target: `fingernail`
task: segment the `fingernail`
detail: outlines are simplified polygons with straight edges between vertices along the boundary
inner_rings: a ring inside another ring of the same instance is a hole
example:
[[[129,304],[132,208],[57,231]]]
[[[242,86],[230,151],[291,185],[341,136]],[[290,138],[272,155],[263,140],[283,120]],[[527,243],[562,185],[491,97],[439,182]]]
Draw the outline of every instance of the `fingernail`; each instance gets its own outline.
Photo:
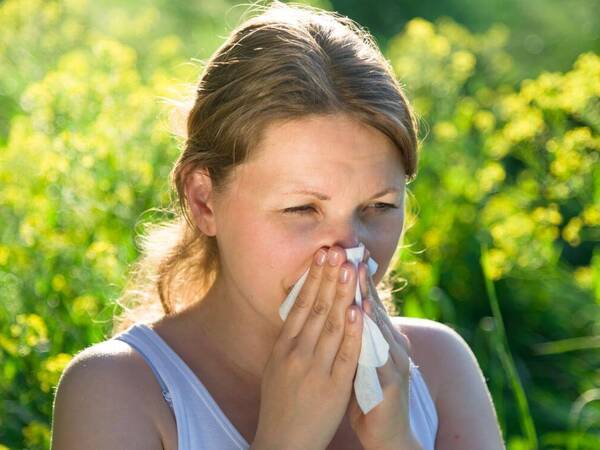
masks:
[[[321,250],[317,253],[315,261],[317,265],[321,266],[324,264],[327,254],[325,251]]]
[[[360,265],[362,266],[361,275],[361,283],[365,288],[365,290],[368,285],[368,278],[367,280],[368,274],[368,268],[366,264],[362,263]]]
[[[339,274],[339,278],[340,282],[345,283],[348,281],[349,271],[350,270],[346,267],[342,267]]]
[[[363,308],[367,314],[371,315],[372,313],[372,307],[370,301],[368,297],[365,297],[363,300]]]
[[[349,318],[350,322],[354,323],[356,320],[356,315],[357,313],[355,308],[351,307],[350,306],[349,313]]]
[[[328,253],[328,261],[331,266],[336,266],[339,258],[339,254],[335,251],[331,249],[330,249]]]

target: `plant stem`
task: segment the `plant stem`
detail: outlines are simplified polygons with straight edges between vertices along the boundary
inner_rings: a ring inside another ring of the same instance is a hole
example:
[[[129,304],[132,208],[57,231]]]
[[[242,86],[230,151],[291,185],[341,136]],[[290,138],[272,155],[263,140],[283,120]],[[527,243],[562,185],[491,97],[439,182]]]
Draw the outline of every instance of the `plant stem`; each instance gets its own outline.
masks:
[[[518,406],[520,417],[520,421],[523,432],[529,442],[529,448],[534,449],[538,448],[537,436],[534,423],[530,413],[529,407],[525,393],[516,369],[513,357],[512,357],[506,336],[502,317],[493,281],[487,272],[484,259],[487,255],[487,246],[481,242],[481,253],[480,264],[484,275],[486,291],[487,295],[495,322],[495,331],[498,344],[499,356],[503,367],[509,378]]]

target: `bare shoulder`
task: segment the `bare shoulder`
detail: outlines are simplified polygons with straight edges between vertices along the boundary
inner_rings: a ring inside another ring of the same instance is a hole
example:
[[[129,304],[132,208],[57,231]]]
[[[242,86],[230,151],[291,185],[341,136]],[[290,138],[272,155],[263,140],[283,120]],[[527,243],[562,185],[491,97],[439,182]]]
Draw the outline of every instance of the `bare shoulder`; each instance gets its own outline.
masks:
[[[53,406],[52,441],[52,448],[66,450],[78,448],[101,449],[129,448],[134,449],[162,449],[161,437],[156,424],[156,408],[155,404],[156,390],[160,388],[151,371],[141,356],[127,344],[121,341],[110,339],[90,346],[78,353],[71,361],[62,374],[57,387]]]
[[[467,345],[458,334],[450,327],[442,323],[428,319],[400,316],[390,317],[393,324],[403,333],[408,337],[411,345],[411,360],[417,365],[427,385],[434,402],[437,402],[440,386],[443,380],[439,378],[441,374],[440,365],[440,359],[448,350],[448,346]]]
[[[439,424],[436,442],[436,448],[469,450],[482,448],[497,449],[505,449],[492,398],[488,389],[484,375],[474,354],[469,346],[459,333],[449,326],[432,320],[406,317],[392,317],[392,323],[407,336],[411,344],[411,357],[417,365],[430,390],[438,414]]]
[[[480,374],[480,368],[475,356],[464,338],[450,326],[433,320],[420,318],[397,316],[391,318],[393,324],[408,337],[411,345],[411,358],[418,366],[427,383],[437,407],[443,399],[443,394],[447,389],[450,376],[463,376],[471,374],[476,371]]]

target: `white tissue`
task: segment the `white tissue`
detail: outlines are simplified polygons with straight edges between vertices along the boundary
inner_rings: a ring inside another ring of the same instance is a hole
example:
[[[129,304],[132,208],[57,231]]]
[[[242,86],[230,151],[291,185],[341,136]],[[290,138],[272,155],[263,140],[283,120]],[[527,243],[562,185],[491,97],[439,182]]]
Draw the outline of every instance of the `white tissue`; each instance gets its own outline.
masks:
[[[376,324],[367,314],[363,314],[363,324],[362,343],[354,385],[356,399],[363,413],[366,414],[383,400],[383,395],[376,368],[385,365],[389,356],[389,345]],[[308,275],[309,269],[307,269],[294,286],[279,308],[279,316],[285,321]],[[364,256],[364,247],[362,243],[357,247],[345,249],[347,260],[353,263],[357,269]],[[355,302],[362,310],[362,299],[359,282],[357,276],[355,298]],[[370,257],[367,263],[370,275],[374,275],[379,265]]]

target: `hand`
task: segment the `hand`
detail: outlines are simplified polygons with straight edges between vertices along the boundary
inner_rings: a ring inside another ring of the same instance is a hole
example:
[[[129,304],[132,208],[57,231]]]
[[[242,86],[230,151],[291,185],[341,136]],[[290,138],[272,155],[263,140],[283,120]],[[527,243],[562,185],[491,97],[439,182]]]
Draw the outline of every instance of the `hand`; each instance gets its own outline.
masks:
[[[357,369],[362,339],[362,310],[353,304],[356,287],[357,272],[352,262],[347,262],[344,249],[335,246],[328,250],[332,254],[337,254],[337,262],[333,264],[326,260],[323,265],[318,265],[315,258],[300,292],[284,323],[264,371],[258,425],[253,447],[258,448],[297,449],[325,449],[332,439],[346,412],[353,386],[353,378]],[[344,283],[338,277],[342,268],[348,269],[348,278]],[[354,309],[356,320],[351,322],[348,315],[349,309]]]
[[[421,449],[410,428],[409,407],[409,366],[410,342],[407,336],[396,329],[392,323],[377,293],[374,283],[366,265],[362,263],[359,266],[359,280],[364,310],[378,326],[390,347],[390,355],[385,365],[376,369],[378,374],[384,396],[383,402],[373,408],[365,416],[360,408],[353,391],[348,409],[348,413],[351,425],[365,450],[394,449]]]

